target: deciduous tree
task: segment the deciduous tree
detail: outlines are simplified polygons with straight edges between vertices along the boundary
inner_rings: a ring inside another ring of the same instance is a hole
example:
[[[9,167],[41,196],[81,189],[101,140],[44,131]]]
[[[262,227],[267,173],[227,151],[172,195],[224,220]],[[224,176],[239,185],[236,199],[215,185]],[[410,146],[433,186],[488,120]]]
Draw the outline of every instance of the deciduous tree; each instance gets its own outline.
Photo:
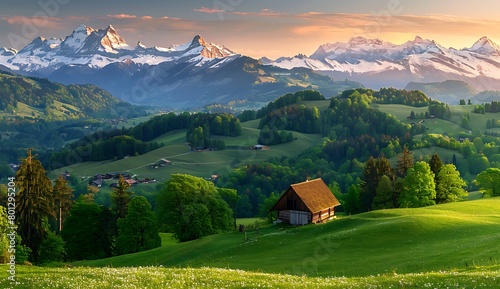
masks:
[[[489,168],[484,171],[478,174],[474,182],[478,186],[483,190],[486,195],[493,196],[500,196],[500,169],[496,168]]]
[[[124,219],[118,219],[118,234],[116,248],[118,254],[125,254],[143,251],[155,248],[161,246],[161,240],[159,235],[159,231],[155,216],[147,199],[141,195],[132,199],[129,204],[127,214]]]
[[[183,174],[173,174],[171,179],[167,182],[163,190],[159,192],[157,199],[157,209],[159,220],[165,224],[178,240],[183,241],[193,240],[208,235],[231,230],[233,226],[232,221],[232,211],[224,200],[221,198],[212,182],[209,182],[201,178]]]
[[[441,167],[437,177],[438,183],[436,187],[436,203],[441,203],[454,202],[458,200],[462,197],[467,196],[467,192],[463,189],[466,185],[465,181],[461,177],[459,172],[453,164],[448,164]]]
[[[412,168],[408,169],[407,175],[404,180],[400,200],[401,207],[421,207],[435,204],[436,192],[435,188],[434,175],[430,169],[430,166],[425,162],[419,160]]]

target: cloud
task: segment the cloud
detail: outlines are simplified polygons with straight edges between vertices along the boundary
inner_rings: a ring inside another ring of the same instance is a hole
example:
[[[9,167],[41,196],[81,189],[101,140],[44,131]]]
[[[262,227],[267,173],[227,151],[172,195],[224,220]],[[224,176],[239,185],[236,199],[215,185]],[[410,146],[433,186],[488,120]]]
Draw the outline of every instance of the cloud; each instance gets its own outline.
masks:
[[[214,8],[200,7],[202,8],[194,9],[193,10],[193,11],[202,13],[211,14],[215,14],[227,12],[225,10],[221,9]]]
[[[137,17],[136,15],[124,14],[109,14],[106,16],[110,18],[121,19],[136,19]]]
[[[232,12],[228,12],[228,14],[238,15],[243,16],[258,16],[256,17],[263,16],[268,16],[266,17],[273,16],[279,16],[288,15],[287,13],[281,12],[277,12],[271,9],[266,8],[261,10],[257,12],[242,12],[238,11]]]

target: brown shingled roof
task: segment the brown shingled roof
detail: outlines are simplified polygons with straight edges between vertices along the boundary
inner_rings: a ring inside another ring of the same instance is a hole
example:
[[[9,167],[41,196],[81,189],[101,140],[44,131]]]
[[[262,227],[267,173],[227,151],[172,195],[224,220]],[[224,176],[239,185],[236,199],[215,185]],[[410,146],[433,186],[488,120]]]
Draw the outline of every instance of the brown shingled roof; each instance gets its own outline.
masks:
[[[311,212],[318,212],[326,208],[332,207],[340,205],[339,201],[336,198],[331,192],[327,186],[320,177],[318,179],[307,181],[301,183],[293,184],[290,186],[301,199],[307,207]]]

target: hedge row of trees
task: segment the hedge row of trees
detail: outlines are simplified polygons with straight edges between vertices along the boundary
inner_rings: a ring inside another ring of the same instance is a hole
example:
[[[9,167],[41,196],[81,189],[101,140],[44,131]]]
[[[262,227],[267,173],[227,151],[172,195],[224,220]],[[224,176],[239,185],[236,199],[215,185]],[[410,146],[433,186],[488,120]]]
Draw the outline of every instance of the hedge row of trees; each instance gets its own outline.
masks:
[[[401,90],[393,88],[381,88],[378,92],[371,89],[359,88],[355,89],[346,90],[341,94],[340,98],[347,98],[355,92],[358,92],[359,94],[366,95],[369,99],[375,103],[392,104],[401,104],[418,107],[421,107],[430,105],[431,101],[423,92],[416,90]]]
[[[486,112],[491,113],[493,113],[500,112],[500,102],[498,101],[492,101],[491,103],[487,103],[483,104],[475,105],[473,111],[474,113],[485,114]]]

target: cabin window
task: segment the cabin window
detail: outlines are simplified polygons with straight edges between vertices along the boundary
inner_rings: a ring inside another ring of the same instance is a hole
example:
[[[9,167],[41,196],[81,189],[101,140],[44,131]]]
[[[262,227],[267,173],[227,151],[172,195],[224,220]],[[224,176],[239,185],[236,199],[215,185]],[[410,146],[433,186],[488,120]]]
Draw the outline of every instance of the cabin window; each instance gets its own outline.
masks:
[[[297,203],[295,199],[288,199],[287,202],[287,206],[289,210],[296,210],[297,208]]]

